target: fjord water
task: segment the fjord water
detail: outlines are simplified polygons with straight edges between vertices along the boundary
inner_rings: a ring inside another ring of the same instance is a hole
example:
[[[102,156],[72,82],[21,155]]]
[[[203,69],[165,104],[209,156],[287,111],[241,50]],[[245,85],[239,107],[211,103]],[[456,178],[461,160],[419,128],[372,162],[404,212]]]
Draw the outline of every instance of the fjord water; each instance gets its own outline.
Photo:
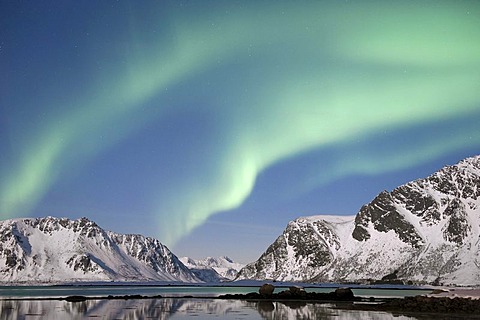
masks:
[[[206,298],[195,299],[175,298],[167,298],[163,299],[125,300],[90,300],[74,303],[55,300],[38,301],[34,300],[6,301],[1,301],[1,319],[50,319],[54,320],[73,319],[124,319],[137,320],[150,318],[155,319],[210,319],[214,318],[223,319],[345,319],[387,319],[391,317],[388,313],[340,310],[333,309],[330,305],[304,304],[287,305],[276,302],[251,302],[236,300],[217,300]],[[407,317],[394,318],[397,319],[415,319]]]
[[[30,300],[0,301],[0,319],[4,320],[17,319],[50,319],[54,320],[75,319],[127,319],[131,320],[152,319],[176,319],[180,320],[193,319],[233,319],[237,320],[256,319],[320,319],[324,320],[331,319],[369,319],[378,320],[382,319],[409,320],[420,319],[424,320],[431,319],[441,320],[445,319],[465,319],[439,315],[401,315],[384,312],[364,311],[343,309],[347,304],[317,304],[301,302],[285,302],[226,300],[207,298],[161,298],[159,299],[103,300],[89,300],[81,302],[69,302],[57,300]]]
[[[244,294],[252,292],[258,292],[258,286],[183,286],[173,285],[169,286],[143,285],[85,285],[73,286],[69,285],[67,286],[0,286],[0,299],[17,298],[54,298],[78,295],[89,297],[106,297],[109,295],[116,296],[133,295],[152,296],[161,295],[164,297],[180,297],[184,296],[205,297],[215,297],[225,294]],[[400,297],[421,295],[430,292],[427,290],[414,288],[410,289],[386,289],[373,287],[368,288],[353,288],[352,291],[356,296],[369,297]],[[335,290],[335,288],[319,287],[305,288],[306,291],[315,292],[322,292],[326,293]],[[281,292],[289,287],[278,287],[275,288],[275,292]]]
[[[0,287],[0,319],[107,319],[210,319],[214,318],[223,319],[394,319],[398,320],[419,319],[414,316],[393,315],[385,312],[361,311],[344,309],[350,304],[319,304],[300,302],[280,302],[213,299],[217,296],[226,293],[245,293],[257,291],[259,287],[213,287],[151,286],[61,286],[55,287],[25,286],[23,287]],[[69,302],[61,300],[34,300],[40,298],[64,297],[71,295],[80,295],[94,297],[106,297],[110,295],[135,295],[151,296],[160,295],[166,298],[130,299],[96,299],[79,302]],[[369,296],[400,296],[424,294],[429,292],[422,290],[392,290],[363,288],[365,289],[354,289],[356,295]],[[331,292],[333,288],[306,288],[318,292]],[[193,296],[196,298],[188,298],[184,296]],[[420,319],[430,319],[424,316]],[[21,300],[8,300],[12,298]],[[436,316],[437,320],[442,319]]]

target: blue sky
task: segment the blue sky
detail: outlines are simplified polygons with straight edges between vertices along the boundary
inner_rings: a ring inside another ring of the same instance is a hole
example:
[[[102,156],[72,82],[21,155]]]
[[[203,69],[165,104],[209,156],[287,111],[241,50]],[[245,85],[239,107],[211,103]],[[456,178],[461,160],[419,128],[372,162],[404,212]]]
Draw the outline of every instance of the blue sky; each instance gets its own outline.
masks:
[[[308,1],[297,4],[287,1],[125,1],[81,2],[75,1],[21,2],[1,2],[0,6],[0,218],[51,216],[77,218],[85,215],[106,229],[123,233],[139,233],[158,238],[180,256],[200,257],[226,255],[242,262],[253,261],[278,236],[289,221],[300,216],[320,214],[352,215],[381,191],[430,174],[444,166],[479,153],[480,138],[480,4],[473,1]]]

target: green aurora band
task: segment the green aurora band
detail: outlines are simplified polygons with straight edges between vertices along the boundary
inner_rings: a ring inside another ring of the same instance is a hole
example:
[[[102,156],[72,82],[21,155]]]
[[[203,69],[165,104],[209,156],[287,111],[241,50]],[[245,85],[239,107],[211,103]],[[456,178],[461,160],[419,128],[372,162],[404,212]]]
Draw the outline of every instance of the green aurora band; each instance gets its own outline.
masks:
[[[275,164],[310,151],[334,145],[352,145],[359,139],[371,139],[382,132],[425,123],[440,123],[454,117],[467,117],[479,112],[480,104],[480,2],[408,2],[394,3],[376,2],[346,5],[317,2],[304,6],[286,3],[281,6],[263,4],[230,11],[220,7],[197,19],[192,19],[198,12],[173,9],[167,22],[158,22],[158,28],[165,31],[158,41],[142,41],[140,18],[132,17],[131,33],[127,38],[133,49],[125,54],[127,63],[113,74],[97,74],[97,81],[82,100],[69,106],[63,115],[55,115],[22,145],[16,162],[0,185],[0,213],[3,218],[30,213],[53,185],[75,165],[84,164],[137,130],[160,119],[167,112],[173,112],[179,107],[170,101],[185,94],[180,88],[188,87],[193,97],[207,90],[197,82],[212,75],[216,89],[208,95],[230,100],[224,106],[212,98],[209,112],[220,114],[227,122],[222,125],[223,135],[219,142],[222,151],[216,155],[215,172],[204,184],[192,181],[171,191],[177,195],[170,203],[157,203],[152,199],[152,210],[157,212],[160,238],[170,246],[207,220],[212,214],[238,208],[252,192],[258,174]],[[395,152],[376,157],[364,152],[362,158],[342,158],[327,172],[318,172],[304,187],[311,188],[351,174],[376,174],[410,167],[458,149],[480,144],[480,129],[467,126],[442,139],[426,138]],[[244,66],[244,73],[225,79],[220,76],[235,64]],[[145,103],[154,99],[161,102],[159,108],[142,113]],[[85,141],[86,134],[104,138]]]

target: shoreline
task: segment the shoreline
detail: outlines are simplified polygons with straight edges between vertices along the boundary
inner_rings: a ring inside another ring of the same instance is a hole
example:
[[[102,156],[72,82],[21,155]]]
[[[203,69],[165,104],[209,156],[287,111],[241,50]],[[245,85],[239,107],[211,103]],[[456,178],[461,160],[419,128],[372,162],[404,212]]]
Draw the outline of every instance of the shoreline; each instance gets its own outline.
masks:
[[[255,292],[244,294],[228,294],[211,297],[187,295],[179,296],[170,296],[154,295],[150,296],[140,295],[132,295],[84,296],[80,295],[61,297],[27,297],[0,299],[0,301],[63,301],[71,303],[81,303],[92,300],[145,300],[162,299],[225,300],[239,300],[251,302],[258,302],[281,303],[285,305],[332,304],[331,308],[349,310],[386,312],[405,315],[426,314],[457,314],[470,315],[477,314],[480,309],[480,289],[467,289],[439,290],[429,294],[398,298],[394,297],[383,298],[371,297],[370,298],[354,296],[350,288],[343,288],[327,293],[304,292],[302,288],[296,287],[290,287],[290,289],[279,293],[267,294],[262,294]]]
[[[280,288],[295,286],[299,286],[305,288],[317,288],[334,289],[347,287],[353,289],[375,289],[398,290],[433,290],[445,287],[437,287],[429,285],[411,285],[389,284],[364,284],[342,283],[320,283],[286,282],[266,281],[241,281],[206,283],[167,282],[83,282],[61,283],[0,283],[0,288],[21,287],[50,287],[54,288],[71,287],[152,287],[259,287],[265,283],[269,283]],[[453,287],[456,288],[463,288],[461,287]]]

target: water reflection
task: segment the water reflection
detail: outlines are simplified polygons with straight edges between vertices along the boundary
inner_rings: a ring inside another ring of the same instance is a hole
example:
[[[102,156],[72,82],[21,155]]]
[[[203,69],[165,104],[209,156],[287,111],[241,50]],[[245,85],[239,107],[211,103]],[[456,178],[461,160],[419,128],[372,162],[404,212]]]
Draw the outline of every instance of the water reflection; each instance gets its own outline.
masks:
[[[434,319],[427,316],[417,316],[413,317],[380,312],[337,309],[333,304],[309,304],[302,302],[293,302],[285,303],[264,301],[260,302],[251,302],[236,300],[167,298],[163,299],[123,300],[91,300],[80,302],[26,300],[22,301],[0,301],[0,320],[15,319],[87,319],[85,318],[134,320],[151,318],[156,319],[209,319],[213,318],[230,319],[263,319],[267,320],[286,319],[391,319],[401,320],[414,319]],[[435,316],[435,320],[441,320],[441,316]]]

